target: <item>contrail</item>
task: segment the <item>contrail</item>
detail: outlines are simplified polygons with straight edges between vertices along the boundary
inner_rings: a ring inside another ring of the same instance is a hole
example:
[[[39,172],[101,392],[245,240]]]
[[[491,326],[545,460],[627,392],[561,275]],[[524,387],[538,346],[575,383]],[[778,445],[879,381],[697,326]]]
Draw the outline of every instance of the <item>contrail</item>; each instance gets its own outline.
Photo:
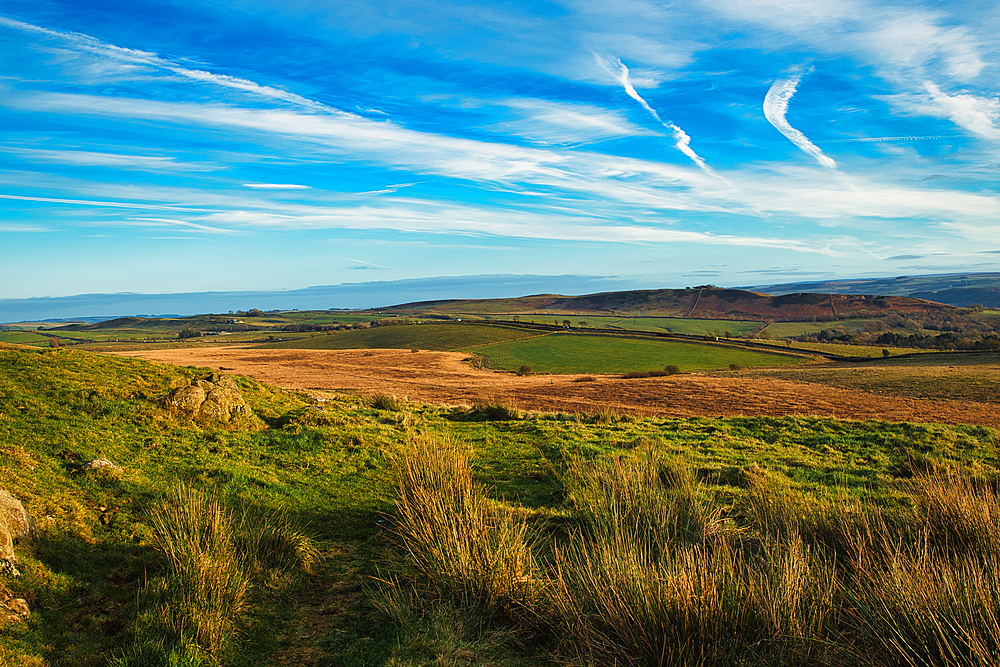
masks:
[[[856,143],[871,143],[886,142],[909,141],[943,140],[967,138],[967,135],[932,135],[930,136],[907,136],[885,137],[857,138],[833,140],[823,140],[815,142],[821,144]]]
[[[620,69],[617,74],[612,71],[604,60],[595,54],[598,61],[603,67],[613,74],[629,96],[636,100],[653,118],[671,132],[675,141],[676,148],[690,158],[697,166],[710,175],[717,176],[705,162],[690,146],[691,137],[672,121],[664,121],[660,116],[635,89],[630,80],[628,67],[619,59],[617,63]]]
[[[272,86],[264,86],[245,79],[184,67],[154,53],[115,46],[83,33],[65,32],[44,28],[5,17],[0,15],[0,25],[23,32],[37,34],[50,38],[60,40],[79,50],[100,55],[120,62],[145,65],[165,70],[177,75],[200,82],[251,93],[263,97],[280,100],[299,106],[334,114],[350,116],[354,115]]]
[[[798,74],[786,79],[780,79],[774,82],[766,95],[763,105],[764,115],[772,125],[802,151],[812,156],[823,166],[835,170],[837,166],[833,159],[827,156],[800,131],[792,127],[786,119],[788,104],[795,92],[802,75]]]

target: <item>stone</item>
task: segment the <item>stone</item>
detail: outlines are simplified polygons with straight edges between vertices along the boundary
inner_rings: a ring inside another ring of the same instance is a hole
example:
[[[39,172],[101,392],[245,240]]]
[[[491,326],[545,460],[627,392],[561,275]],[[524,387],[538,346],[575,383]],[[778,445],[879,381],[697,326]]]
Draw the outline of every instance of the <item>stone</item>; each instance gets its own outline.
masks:
[[[253,415],[251,408],[247,405],[233,377],[219,373],[212,373],[205,377],[192,380],[190,385],[173,390],[166,397],[167,405],[187,413],[193,419],[228,422],[237,417],[248,417]]]
[[[114,464],[109,460],[105,458],[99,458],[87,462],[82,467],[83,470],[105,469],[114,470],[119,470],[122,468]]]
[[[23,506],[21,502],[12,496],[8,491],[0,489],[0,560],[15,563],[16,559],[14,555],[13,544],[14,540],[26,538],[31,539],[37,539],[38,535],[37,528],[33,519]]]

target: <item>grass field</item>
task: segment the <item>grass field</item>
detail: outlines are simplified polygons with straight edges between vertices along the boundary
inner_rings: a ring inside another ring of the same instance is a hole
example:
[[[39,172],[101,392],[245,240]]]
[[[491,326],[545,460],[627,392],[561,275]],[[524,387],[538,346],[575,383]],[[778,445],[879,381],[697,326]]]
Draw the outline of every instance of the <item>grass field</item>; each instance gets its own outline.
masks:
[[[649,340],[633,338],[565,333],[560,332],[546,336],[479,347],[470,350],[487,359],[491,367],[508,370],[516,370],[522,365],[529,365],[535,372],[550,373],[613,373],[650,370],[661,370],[667,365],[677,365],[683,372],[724,368],[734,363],[744,366],[770,366],[803,363],[804,357],[760,352],[734,347],[663,340]]]
[[[286,342],[267,343],[261,347],[277,349],[360,349],[371,348],[394,349],[417,349],[437,351],[446,351],[538,336],[540,332],[504,326],[450,323],[437,324],[395,325],[317,335]]]
[[[631,330],[660,330],[684,334],[722,336],[727,332],[737,336],[748,333],[756,329],[759,323],[751,321],[743,321],[673,318],[660,318],[645,317],[624,319],[614,325],[614,327]]]
[[[861,330],[864,326],[873,321],[868,319],[846,319],[826,322],[775,322],[767,326],[764,330],[773,338],[788,338],[817,333],[824,330],[842,329],[848,331],[854,331]]]
[[[323,402],[239,377],[238,385],[255,414],[233,423],[190,421],[157,398],[207,372],[68,350],[0,349],[0,485],[22,500],[38,521],[40,539],[15,543],[21,578],[0,572],[0,599],[24,598],[33,612],[27,621],[0,625],[0,663],[25,667],[319,665],[365,667],[574,665],[654,664],[665,655],[677,664],[730,665],[822,664],[955,665],[954,660],[907,652],[937,641],[962,651],[961,635],[938,636],[934,627],[981,633],[982,581],[995,581],[994,569],[978,582],[940,560],[939,543],[995,564],[997,502],[988,485],[1000,476],[997,432],[989,428],[808,418],[644,419],[603,413],[510,415],[493,422],[488,405],[469,409],[342,397]],[[903,546],[920,542],[924,551],[850,551],[852,530]],[[451,528],[426,534],[440,547],[431,566],[413,528],[441,519]],[[171,549],[185,543],[188,528],[199,543],[194,575]],[[448,491],[441,504],[426,502],[405,484],[404,463],[426,491]],[[621,592],[627,623],[616,625],[600,591]],[[208,575],[237,577],[211,589],[210,599],[195,597]],[[86,472],[81,464],[102,455],[123,468]],[[949,595],[948,581],[974,596],[968,609]],[[922,474],[949,470],[947,492]],[[631,638],[642,634],[654,638],[650,659]],[[883,640],[902,629],[911,642],[901,648]],[[704,594],[663,586],[670,583],[704,586]],[[620,540],[590,552],[600,534]],[[721,600],[724,605],[682,606],[693,600]],[[423,442],[432,458],[413,458]],[[945,614],[967,609],[964,622]],[[884,571],[895,577],[863,578]]]
[[[51,336],[26,332],[0,332],[0,342],[16,344],[33,345],[47,345]]]

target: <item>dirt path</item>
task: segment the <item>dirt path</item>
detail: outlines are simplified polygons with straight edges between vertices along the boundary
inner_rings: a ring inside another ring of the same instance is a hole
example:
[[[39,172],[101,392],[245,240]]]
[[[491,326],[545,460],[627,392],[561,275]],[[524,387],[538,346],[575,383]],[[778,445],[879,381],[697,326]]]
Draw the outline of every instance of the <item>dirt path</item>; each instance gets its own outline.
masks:
[[[675,416],[780,415],[800,414],[853,419],[978,424],[1000,427],[1000,405],[954,400],[938,400],[874,394],[858,390],[771,378],[724,377],[695,374],[627,380],[612,376],[596,376],[594,381],[580,382],[577,375],[544,375],[525,377],[476,369],[465,362],[463,353],[398,350],[268,350],[237,346],[120,352],[115,354],[180,365],[204,366],[246,375],[274,385],[319,393],[327,391],[361,394],[383,393],[435,404],[468,405],[478,399],[493,399],[516,405],[520,409],[553,412],[594,412],[604,409],[639,415]]]

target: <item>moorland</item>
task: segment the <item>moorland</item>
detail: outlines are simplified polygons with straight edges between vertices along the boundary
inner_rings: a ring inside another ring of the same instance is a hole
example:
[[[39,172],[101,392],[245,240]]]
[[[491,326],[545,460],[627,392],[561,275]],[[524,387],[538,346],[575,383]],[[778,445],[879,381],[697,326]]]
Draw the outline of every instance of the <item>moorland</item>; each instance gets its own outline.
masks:
[[[0,486],[22,501],[37,523],[37,538],[14,541],[15,558],[0,573],[0,603],[23,600],[31,614],[0,613],[0,663],[26,666],[88,665],[993,665],[1000,654],[1000,505],[998,312],[896,297],[772,297],[706,287],[621,294],[408,304],[376,311],[242,312],[172,319],[135,318],[80,324],[18,324],[0,338]]]

